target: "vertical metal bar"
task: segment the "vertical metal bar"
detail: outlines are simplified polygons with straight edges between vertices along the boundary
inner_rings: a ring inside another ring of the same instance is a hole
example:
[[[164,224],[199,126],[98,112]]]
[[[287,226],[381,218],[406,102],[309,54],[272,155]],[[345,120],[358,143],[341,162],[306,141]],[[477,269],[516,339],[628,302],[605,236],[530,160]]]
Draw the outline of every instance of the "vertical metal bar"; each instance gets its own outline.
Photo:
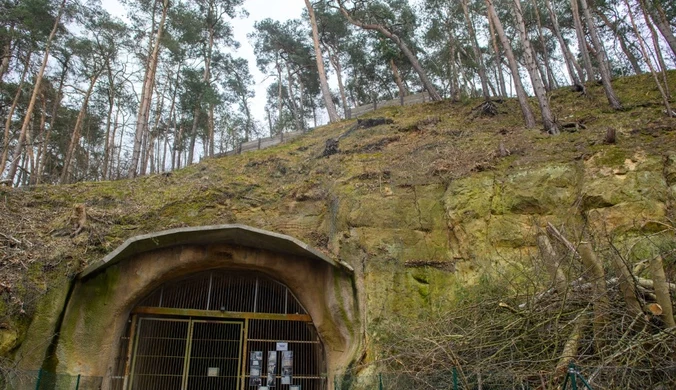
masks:
[[[246,366],[242,359],[246,359],[246,355],[239,352],[240,351],[242,351],[243,340],[245,340],[245,337],[244,332],[242,328],[242,323],[238,324],[239,333],[239,337],[238,354],[237,370],[236,372],[238,376],[240,374],[238,373],[243,373],[243,366]]]
[[[39,390],[42,378],[43,370],[44,369],[40,368],[38,373],[38,377],[36,382],[36,386],[35,390]]]
[[[75,390],[79,390],[79,389],[81,374],[78,374],[76,382],[76,385]]]
[[[240,390],[246,390],[246,368],[248,356],[247,357],[248,349],[248,339],[249,319],[244,319],[244,327],[242,331],[242,352],[240,360],[245,359],[241,366],[241,385]]]
[[[132,389],[133,386],[134,376],[136,365],[138,345],[138,340],[134,341],[133,357],[131,365],[131,375],[129,381],[129,389]],[[140,318],[137,324],[136,337],[137,340],[139,336],[140,338],[140,330],[143,319],[142,318]]]
[[[160,290],[159,307],[162,307],[163,303],[163,296],[164,290],[164,286],[163,284]]]
[[[379,390],[383,390],[383,384],[382,377],[382,373],[379,373]]]
[[[254,303],[253,312],[256,313],[257,311],[258,289],[259,291],[259,281],[258,277],[256,277],[255,286],[254,299]]]
[[[454,390],[459,390],[458,383],[458,375],[456,367],[454,367],[452,368],[453,380],[453,386]]]
[[[137,314],[133,314],[131,320],[130,331],[127,350],[127,354],[125,363],[125,367],[123,385],[122,389],[126,390],[128,384],[130,372],[132,356],[136,356],[132,354],[135,340],[137,320]]]
[[[188,379],[190,362],[190,356],[192,344],[193,331],[193,327],[194,321],[190,319],[188,326],[186,341],[186,345],[184,357],[184,363],[182,383],[181,390],[187,390]]]
[[[209,283],[207,297],[206,310],[208,310],[210,309],[210,305],[212,289],[213,276],[213,272],[210,272],[209,279]]]
[[[569,380],[570,376],[570,373],[567,373],[567,374],[564,381],[562,388],[562,390],[565,390],[567,388],[567,384]]]

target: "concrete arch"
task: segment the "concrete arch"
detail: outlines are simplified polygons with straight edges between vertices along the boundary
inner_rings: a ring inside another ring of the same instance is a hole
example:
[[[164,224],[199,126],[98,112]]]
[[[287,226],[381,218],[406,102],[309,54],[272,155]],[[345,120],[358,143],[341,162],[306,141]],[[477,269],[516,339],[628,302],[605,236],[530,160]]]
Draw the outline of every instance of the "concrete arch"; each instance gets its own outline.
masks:
[[[120,339],[131,311],[141,299],[162,283],[173,280],[185,275],[212,269],[250,270],[263,273],[284,284],[291,290],[308,312],[326,349],[326,362],[329,376],[345,368],[352,359],[359,345],[359,314],[352,268],[343,263],[333,260],[295,238],[241,225],[220,225],[203,227],[175,229],[132,238],[105,257],[82,272],[71,288],[49,355],[45,360],[45,364],[54,368],[56,372],[82,376],[103,377],[102,389],[108,389],[105,378],[113,372]]]

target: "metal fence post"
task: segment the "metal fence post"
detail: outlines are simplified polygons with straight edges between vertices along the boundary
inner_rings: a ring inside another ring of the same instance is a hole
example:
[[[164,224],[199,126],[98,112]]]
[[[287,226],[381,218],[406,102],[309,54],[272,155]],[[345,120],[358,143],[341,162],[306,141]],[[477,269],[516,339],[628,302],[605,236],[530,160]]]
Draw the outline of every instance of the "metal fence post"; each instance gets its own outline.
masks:
[[[76,382],[76,385],[75,390],[78,390],[79,388],[81,376],[81,374],[78,374]]]
[[[40,368],[38,374],[38,376],[35,389],[37,390],[40,388],[41,378],[42,380],[42,375],[43,371],[42,368]]]
[[[453,377],[453,389],[455,390],[459,390],[458,383],[458,376],[456,367],[453,367],[452,371]]]
[[[382,377],[382,373],[379,373],[379,390],[383,390],[383,384]]]

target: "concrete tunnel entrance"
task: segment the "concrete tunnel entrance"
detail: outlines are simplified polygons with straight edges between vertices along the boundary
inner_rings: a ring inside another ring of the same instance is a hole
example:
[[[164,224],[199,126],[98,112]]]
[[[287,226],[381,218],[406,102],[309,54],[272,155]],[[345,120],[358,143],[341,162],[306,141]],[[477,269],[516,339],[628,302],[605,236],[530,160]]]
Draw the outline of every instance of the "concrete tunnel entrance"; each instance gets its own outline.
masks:
[[[342,373],[355,358],[361,345],[361,325],[353,269],[344,262],[332,259],[293,237],[241,225],[220,225],[176,229],[134,237],[82,272],[64,296],[63,308],[58,316],[45,316],[31,325],[20,355],[22,370],[47,369],[63,376],[82,376],[78,390],[97,389],[110,390],[152,389],[241,390],[267,386],[271,389],[332,390],[334,375]],[[45,339],[46,325],[53,328],[51,345]]]

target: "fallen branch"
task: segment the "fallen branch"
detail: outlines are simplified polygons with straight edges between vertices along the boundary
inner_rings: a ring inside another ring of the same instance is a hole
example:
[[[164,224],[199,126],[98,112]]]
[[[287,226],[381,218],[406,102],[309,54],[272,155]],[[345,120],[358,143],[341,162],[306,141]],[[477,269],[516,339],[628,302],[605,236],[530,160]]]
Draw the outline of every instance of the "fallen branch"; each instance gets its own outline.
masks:
[[[634,277],[637,289],[643,297],[655,300],[655,294],[648,290],[654,290],[654,281],[650,279]],[[579,278],[568,283],[568,290],[572,292],[578,292],[590,290],[592,287],[592,282],[584,282],[583,278]],[[551,288],[534,296],[531,302],[532,304],[536,304],[557,293],[557,288]],[[616,286],[620,281],[620,279],[616,277],[606,279],[607,286]],[[676,284],[672,283],[666,283],[671,292],[676,292]],[[527,303],[522,303],[517,307],[520,309],[524,309],[527,305]]]
[[[562,235],[551,222],[547,222],[547,232],[566,246],[570,252],[574,255],[575,258],[580,258],[580,255],[575,246]]]
[[[569,364],[577,355],[577,352],[579,348],[580,340],[582,338],[584,327],[586,326],[587,320],[586,313],[582,311],[574,320],[574,327],[569,336],[565,344],[555,370],[555,376],[563,375],[566,371]]]
[[[551,244],[548,238],[545,234],[539,234],[537,238],[537,244],[540,251],[543,261],[551,279],[555,286],[557,291],[562,294],[566,291],[567,281],[566,277],[561,268],[558,256]]]
[[[650,268],[653,279],[656,298],[657,298],[657,302],[662,308],[663,312],[660,317],[664,322],[666,328],[676,328],[676,322],[674,319],[671,299],[670,296],[668,283],[666,281],[666,277],[661,256],[657,256],[650,261]]]
[[[0,235],[8,241],[12,242],[18,245],[21,245],[22,243],[21,241],[15,238],[10,235],[7,235],[3,233],[0,233]]]
[[[619,285],[630,316],[634,317],[642,313],[642,309],[637,297],[635,281],[629,269],[623,260],[618,256],[612,256],[612,264],[619,276]]]
[[[634,278],[636,281],[640,286],[645,288],[654,290],[655,288],[655,283],[653,280],[645,278],[635,277]],[[674,283],[665,283],[670,291],[672,292],[676,292],[676,284]]]

